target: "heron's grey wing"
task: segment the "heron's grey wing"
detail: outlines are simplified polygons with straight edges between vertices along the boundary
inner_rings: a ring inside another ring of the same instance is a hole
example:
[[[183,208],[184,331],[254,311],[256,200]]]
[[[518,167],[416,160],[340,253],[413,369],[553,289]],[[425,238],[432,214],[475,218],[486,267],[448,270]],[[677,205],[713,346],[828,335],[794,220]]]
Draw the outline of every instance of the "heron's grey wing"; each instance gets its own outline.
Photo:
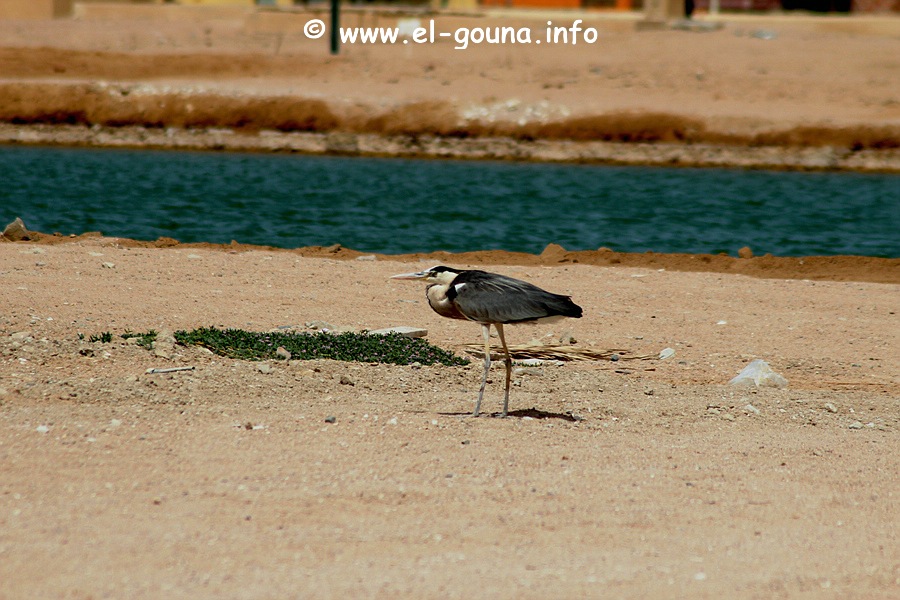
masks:
[[[474,272],[470,277],[458,277],[451,286],[452,291],[448,294],[459,309],[467,318],[478,322],[509,323],[528,321],[556,315],[571,316],[581,315],[581,311],[568,297],[550,293],[530,283],[495,274]]]

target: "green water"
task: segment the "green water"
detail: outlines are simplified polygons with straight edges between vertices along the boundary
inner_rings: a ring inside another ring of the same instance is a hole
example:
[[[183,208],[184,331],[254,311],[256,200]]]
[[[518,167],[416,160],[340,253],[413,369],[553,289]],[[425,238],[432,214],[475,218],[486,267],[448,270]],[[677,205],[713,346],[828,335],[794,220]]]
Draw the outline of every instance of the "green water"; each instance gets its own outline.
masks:
[[[900,257],[900,176],[882,174],[769,172],[719,169],[678,169],[515,163],[321,157],[285,155],[43,148],[0,146],[0,219],[5,223],[20,215],[30,229],[68,234],[100,230],[106,235],[150,240],[165,236],[188,242],[238,242],[286,247],[339,244],[366,252],[395,253],[497,249],[538,253],[551,241],[572,250],[608,247],[614,250],[735,254],[745,244],[756,252],[788,256],[845,254]]]

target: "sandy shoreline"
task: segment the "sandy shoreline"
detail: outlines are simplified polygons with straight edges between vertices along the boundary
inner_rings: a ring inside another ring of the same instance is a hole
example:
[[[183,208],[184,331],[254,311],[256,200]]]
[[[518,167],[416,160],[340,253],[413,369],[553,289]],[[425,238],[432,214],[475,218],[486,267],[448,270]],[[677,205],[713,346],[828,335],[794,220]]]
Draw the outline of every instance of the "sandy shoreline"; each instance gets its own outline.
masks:
[[[539,255],[499,250],[452,253],[443,251],[397,255],[365,253],[336,244],[328,247],[316,246],[287,249],[234,242],[230,244],[182,243],[175,239],[164,237],[154,241],[145,241],[103,236],[102,232],[90,232],[77,235],[48,234],[19,228],[11,222],[8,236],[0,235],[0,243],[18,242],[23,244],[52,245],[77,244],[87,240],[99,240],[125,248],[173,248],[214,250],[227,252],[246,251],[262,251],[294,254],[303,257],[352,261],[384,260],[405,262],[458,263],[483,265],[531,266],[588,265],[606,267],[641,268],[679,272],[697,272],[739,275],[767,279],[790,279],[816,281],[853,281],[896,284],[900,283],[900,258],[837,255],[833,256],[781,257],[769,255],[755,256],[749,247],[741,248],[739,257],[724,255],[645,252],[639,253],[619,252],[604,248],[592,251],[570,251],[557,244],[549,243]]]
[[[755,278],[737,274],[565,263],[489,267],[571,296],[586,310],[584,318],[553,326],[507,328],[510,343],[555,340],[567,331],[585,348],[617,348],[654,356],[668,346],[676,355],[666,360],[571,363],[516,371],[509,418],[468,418],[481,367],[415,367],[316,361],[254,363],[217,357],[199,348],[172,346],[146,350],[120,338],[127,331],[171,331],[206,326],[302,331],[316,319],[357,330],[403,325],[425,327],[430,342],[455,351],[479,339],[478,326],[441,319],[426,306],[421,285],[387,279],[426,264],[412,259],[342,260],[260,248],[132,245],[117,239],[86,236],[64,243],[0,242],[0,456],[4,465],[0,491],[0,578],[9,597],[224,597],[314,596],[469,597],[527,598],[596,596],[782,598],[892,598],[898,585],[895,521],[900,419],[897,302],[900,284]],[[733,388],[726,383],[753,358],[764,358],[789,381],[788,388]],[[492,371],[484,408],[495,411],[502,396],[502,368]],[[182,366],[193,370],[153,375],[146,369]],[[110,343],[90,342],[90,336],[112,332]]]
[[[195,130],[172,128],[73,126],[59,125],[29,126],[0,124],[0,144],[55,145],[77,147],[140,148],[174,150],[284,152],[324,155],[481,160],[503,160],[644,166],[740,168],[813,171],[900,172],[900,150],[855,150],[830,146],[797,148],[780,146],[756,147],[703,144],[582,142],[567,140],[545,140],[523,141],[510,138],[451,138],[429,135],[386,135],[346,133],[298,133],[271,131],[255,134],[219,128]]]

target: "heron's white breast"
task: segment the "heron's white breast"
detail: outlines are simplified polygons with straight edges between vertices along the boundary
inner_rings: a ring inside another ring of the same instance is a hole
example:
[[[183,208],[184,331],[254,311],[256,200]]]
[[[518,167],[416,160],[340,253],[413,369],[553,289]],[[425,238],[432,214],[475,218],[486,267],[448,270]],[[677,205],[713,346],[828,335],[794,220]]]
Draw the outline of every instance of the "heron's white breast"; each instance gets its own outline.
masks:
[[[446,284],[435,284],[428,287],[426,291],[427,300],[434,311],[441,315],[449,318],[462,319],[467,319],[452,301],[447,298],[447,292],[450,286]]]

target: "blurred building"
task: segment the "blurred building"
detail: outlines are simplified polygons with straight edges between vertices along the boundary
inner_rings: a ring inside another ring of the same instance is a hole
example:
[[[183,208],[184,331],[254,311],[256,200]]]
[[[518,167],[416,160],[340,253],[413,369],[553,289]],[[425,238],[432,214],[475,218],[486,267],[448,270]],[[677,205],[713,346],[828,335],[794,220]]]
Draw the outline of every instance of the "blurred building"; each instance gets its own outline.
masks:
[[[0,18],[24,19],[35,18],[55,18],[72,16],[76,4],[175,4],[189,6],[227,6],[231,7],[274,6],[284,7],[312,5],[326,3],[330,0],[0,0]],[[646,3],[655,0],[340,0],[347,5],[367,4],[413,6],[429,6],[453,9],[501,8],[570,9],[639,11],[644,9]],[[694,10],[707,11],[713,3],[721,12],[763,12],[799,10],[818,12],[847,12],[870,13],[900,12],[900,0],[717,0],[694,0]]]

